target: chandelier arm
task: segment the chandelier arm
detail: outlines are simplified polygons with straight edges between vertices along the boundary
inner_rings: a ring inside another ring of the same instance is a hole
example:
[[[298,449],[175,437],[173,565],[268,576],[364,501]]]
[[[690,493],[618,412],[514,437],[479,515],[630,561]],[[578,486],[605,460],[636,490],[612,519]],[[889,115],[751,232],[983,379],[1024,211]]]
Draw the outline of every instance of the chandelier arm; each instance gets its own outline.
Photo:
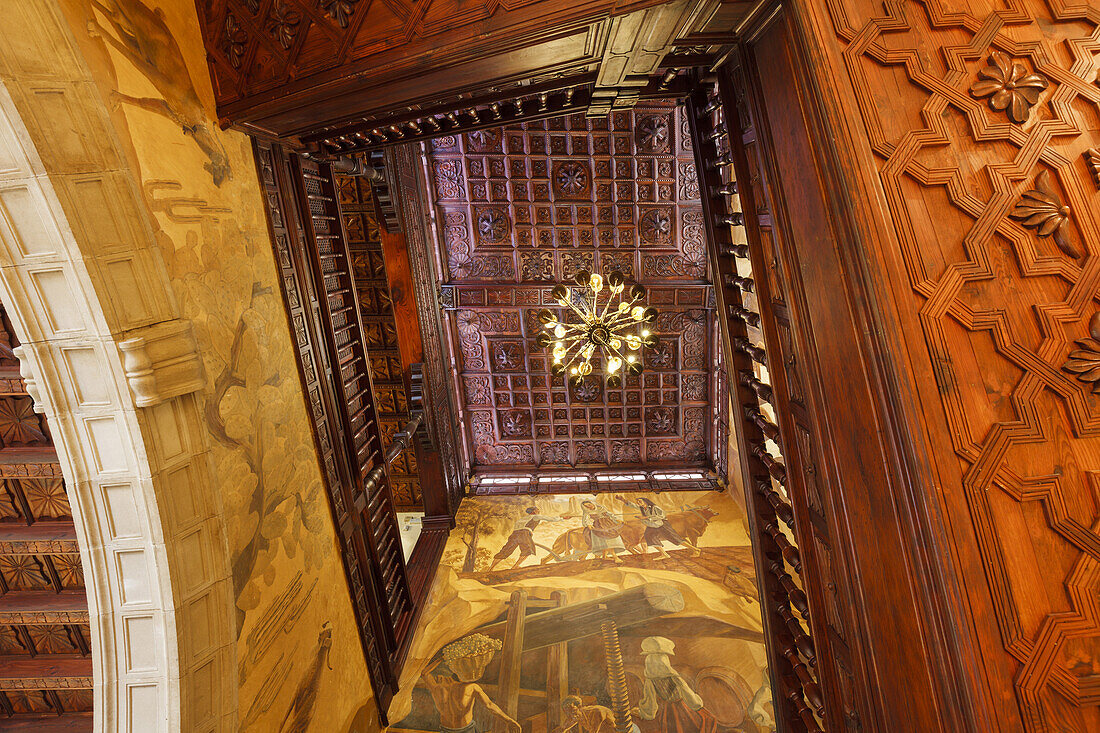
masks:
[[[571,299],[567,301],[566,306],[571,310],[579,317],[584,321],[585,319],[585,314],[576,307]]]

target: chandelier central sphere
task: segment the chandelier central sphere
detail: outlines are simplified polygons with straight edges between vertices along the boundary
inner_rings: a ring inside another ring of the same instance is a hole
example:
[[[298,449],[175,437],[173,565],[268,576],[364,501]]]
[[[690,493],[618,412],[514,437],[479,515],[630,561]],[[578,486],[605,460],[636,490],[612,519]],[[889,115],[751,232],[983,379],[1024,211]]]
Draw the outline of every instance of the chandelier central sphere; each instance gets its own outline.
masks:
[[[627,290],[623,274],[619,271],[610,272],[605,280],[602,275],[580,270],[574,279],[578,287],[571,289],[562,284],[556,285],[551,292],[552,298],[576,318],[567,321],[548,309],[540,310],[538,316],[545,329],[536,336],[536,343],[542,347],[551,347],[552,359],[550,370],[553,375],[568,374],[569,383],[576,388],[593,370],[593,358],[601,355],[608,387],[615,388],[622,386],[623,375],[637,376],[643,371],[641,349],[653,347],[658,341],[650,329],[658,317],[657,310],[640,303],[646,297],[646,288],[636,283]]]

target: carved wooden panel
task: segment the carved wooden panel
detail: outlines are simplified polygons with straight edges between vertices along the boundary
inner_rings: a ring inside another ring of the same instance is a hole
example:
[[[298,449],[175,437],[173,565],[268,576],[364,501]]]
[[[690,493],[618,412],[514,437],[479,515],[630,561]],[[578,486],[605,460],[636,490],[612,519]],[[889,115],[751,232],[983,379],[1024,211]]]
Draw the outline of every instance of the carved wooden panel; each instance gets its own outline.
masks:
[[[694,32],[727,31],[752,4],[751,0],[642,0],[625,4],[616,0],[366,0],[205,0],[196,4],[220,115],[249,130],[281,135],[301,135],[365,120],[392,125],[391,113],[444,106],[440,113],[462,114],[473,95],[508,92],[504,98],[524,96],[526,84],[566,76],[596,82],[595,94],[584,93],[588,104],[605,114],[614,105],[629,106],[648,85],[655,89],[661,78],[661,63],[681,39],[689,39],[686,48],[712,48],[690,42]]]
[[[304,248],[307,234],[299,207],[299,195],[293,183],[299,175],[280,147],[256,141],[254,147],[290,325],[295,340],[300,374],[308,401],[317,445],[335,524],[340,530],[341,553],[356,613],[360,638],[370,674],[372,688],[381,706],[387,704],[393,693],[390,663],[392,627],[388,632],[384,623],[376,572],[369,549],[369,536],[357,519],[353,488],[355,475],[337,406],[335,376],[323,338],[320,294]]]
[[[533,467],[674,465],[709,466],[721,452],[715,434],[716,397],[713,296],[708,279],[694,161],[680,111],[671,103],[648,103],[601,120],[575,115],[434,140],[427,159],[437,217],[441,256],[447,275],[442,294],[457,371],[456,390],[465,412],[471,458],[475,466]],[[554,304],[548,294],[554,283],[571,278],[579,269],[618,270],[649,287],[649,302],[662,312],[657,324],[660,344],[645,353],[646,373],[627,379],[622,389],[608,390],[593,376],[576,389],[549,375],[546,352],[535,347],[538,308]]]
[[[429,204],[418,151],[413,145],[404,145],[388,150],[384,158],[386,169],[391,172],[392,184],[400,193],[398,220],[405,243],[409,274],[414,289],[405,296],[414,300],[420,333],[421,359],[425,381],[425,400],[430,409],[424,420],[433,445],[437,446],[444,493],[443,505],[452,517],[465,493],[468,466],[463,462],[460,431],[455,431],[457,406],[451,388],[453,374],[446,360],[447,352],[438,297],[439,271],[430,234]]]
[[[408,420],[408,403],[398,342],[397,325],[388,287],[378,223],[375,218],[375,205],[369,182],[365,178],[337,175],[335,179],[338,188],[340,208],[353,265],[359,305],[383,444],[389,445],[395,433],[403,430]],[[397,508],[412,511],[423,511],[415,451],[411,447],[406,449],[390,464],[389,473],[394,502]]]
[[[19,363],[11,349],[18,344],[0,305],[0,664],[9,668],[0,685],[0,721],[11,719],[15,725],[33,725],[32,717],[45,713],[77,728],[92,709],[91,635],[83,572],[69,500],[45,415],[34,412],[34,404],[19,373]],[[59,679],[59,665],[67,665],[64,679]]]
[[[952,630],[943,646],[954,660],[930,680],[931,693],[953,702],[901,716],[887,704],[878,712],[883,730],[941,725],[987,731],[1090,731],[1100,729],[1100,482],[1100,405],[1094,392],[1100,202],[1091,162],[1099,131],[1100,6],[1037,0],[957,3],[934,0],[881,3],[851,0],[821,4],[795,3],[800,27],[812,34],[817,77],[803,80],[824,98],[824,125],[843,127],[855,137],[833,140],[842,178],[832,196],[852,213],[854,270],[848,297],[871,297],[872,306],[859,315],[883,327],[885,378],[900,381],[888,409],[910,435],[901,514],[867,523],[863,490],[853,482],[823,501],[824,514],[844,518],[851,558],[865,572],[883,572],[874,546],[896,536],[922,556],[935,554],[930,566],[910,566],[910,582],[891,588],[900,609],[912,590],[937,585],[922,601]],[[897,645],[898,629],[875,628],[875,608],[852,608],[881,669],[904,662],[914,670],[925,663],[920,643],[938,643],[935,622],[925,626],[921,641]],[[804,281],[816,332],[793,337],[825,353],[830,296]],[[821,245],[809,234],[792,243],[798,254],[787,274],[806,269]],[[802,187],[793,147],[778,155],[785,191]],[[842,453],[849,416],[834,410],[833,454]],[[790,126],[787,109],[768,107],[774,133],[782,137]],[[842,547],[834,546],[819,559],[843,574]],[[880,671],[879,695],[907,694]],[[843,619],[844,598],[829,607],[830,624]],[[864,573],[864,594],[894,585],[889,578],[873,587]],[[927,697],[913,689],[921,674],[907,678],[908,696]]]

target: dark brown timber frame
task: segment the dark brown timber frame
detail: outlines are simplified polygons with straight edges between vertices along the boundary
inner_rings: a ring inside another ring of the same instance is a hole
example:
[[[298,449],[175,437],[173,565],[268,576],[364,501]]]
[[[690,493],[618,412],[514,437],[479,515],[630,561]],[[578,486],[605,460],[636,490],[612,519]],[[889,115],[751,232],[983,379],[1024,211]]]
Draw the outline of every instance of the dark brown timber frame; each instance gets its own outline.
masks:
[[[255,141],[255,151],[281,277],[282,290],[297,349],[298,362],[332,510],[373,689],[383,718],[397,686],[401,666],[438,557],[449,518],[428,532],[406,568],[387,478],[389,446],[382,445],[352,270],[330,165],[286,153],[279,145]],[[420,379],[413,386],[419,407]]]

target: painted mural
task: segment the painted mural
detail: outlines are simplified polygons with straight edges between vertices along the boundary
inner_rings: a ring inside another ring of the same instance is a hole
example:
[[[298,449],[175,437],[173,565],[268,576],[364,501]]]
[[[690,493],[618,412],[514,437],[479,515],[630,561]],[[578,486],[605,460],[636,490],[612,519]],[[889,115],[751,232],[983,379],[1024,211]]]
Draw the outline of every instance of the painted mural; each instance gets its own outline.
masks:
[[[239,728],[244,731],[377,731],[372,697],[321,480],[292,349],[250,144],[245,135],[218,129],[193,0],[62,0],[63,8],[141,187],[159,249],[184,316],[193,322],[207,376],[204,415],[227,537],[237,618]]]
[[[627,730],[639,733],[758,733],[775,730],[752,559],[742,505],[727,492],[686,492],[476,497],[464,500],[441,567],[390,713],[393,731],[485,733],[611,733]]]

